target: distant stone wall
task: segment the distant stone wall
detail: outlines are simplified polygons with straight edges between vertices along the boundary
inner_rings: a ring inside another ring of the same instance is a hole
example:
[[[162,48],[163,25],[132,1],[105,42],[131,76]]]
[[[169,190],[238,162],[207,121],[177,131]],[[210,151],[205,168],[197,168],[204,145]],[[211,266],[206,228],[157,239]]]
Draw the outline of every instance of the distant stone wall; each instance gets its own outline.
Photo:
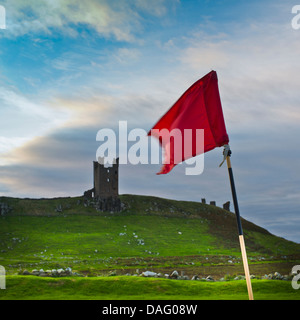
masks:
[[[230,211],[230,201],[227,201],[227,202],[223,204],[223,209],[229,211]]]
[[[229,211],[230,211],[230,201],[228,201],[223,204],[223,209]],[[205,198],[201,198],[201,202],[202,204],[206,204],[206,200]],[[216,201],[210,201],[210,203],[208,204],[215,206],[216,206]]]
[[[84,192],[84,196],[85,198],[89,198],[89,199],[93,198],[94,192],[94,188],[91,189]]]

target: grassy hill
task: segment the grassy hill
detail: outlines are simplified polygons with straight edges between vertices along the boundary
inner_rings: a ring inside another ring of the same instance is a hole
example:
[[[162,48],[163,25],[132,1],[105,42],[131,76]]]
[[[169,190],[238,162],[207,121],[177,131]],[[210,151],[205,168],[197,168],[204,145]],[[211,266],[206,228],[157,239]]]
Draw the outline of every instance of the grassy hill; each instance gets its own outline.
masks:
[[[220,282],[192,281],[181,281],[159,278],[127,277],[126,276],[104,277],[93,277],[73,278],[69,277],[61,278],[49,278],[33,276],[7,276],[7,290],[0,290],[0,300],[83,300],[182,300],[248,300],[248,296],[245,281],[243,280]],[[289,281],[281,281],[259,280],[251,280],[255,300],[300,300],[300,290],[293,290]],[[68,314],[70,309],[77,313],[80,308],[68,308]],[[0,307],[10,307],[3,302]],[[100,305],[97,302],[96,306],[98,313]],[[226,301],[226,309],[231,307]],[[133,305],[131,301],[124,305]],[[267,308],[268,315],[270,315],[270,308]],[[29,312],[32,312],[32,308],[28,308]],[[23,307],[21,312],[24,313]],[[57,312],[57,308],[53,309]],[[56,305],[51,304],[52,307]],[[251,308],[253,312],[253,305]]]
[[[121,200],[126,207],[121,213],[97,212],[91,203],[87,204],[82,197],[43,199],[24,199],[1,197],[0,203],[5,203],[11,209],[0,217],[0,264],[6,268],[7,275],[25,270],[60,268],[70,267],[74,270],[89,276],[106,275],[113,270],[119,275],[147,270],[169,273],[176,269],[190,276],[197,274],[203,276],[212,275],[217,278],[227,275],[243,274],[235,215],[218,207],[195,202],[178,201],[146,196],[122,195]],[[266,230],[246,220],[242,220],[251,273],[258,276],[277,271],[283,274],[288,274],[299,259],[300,245],[271,234]]]

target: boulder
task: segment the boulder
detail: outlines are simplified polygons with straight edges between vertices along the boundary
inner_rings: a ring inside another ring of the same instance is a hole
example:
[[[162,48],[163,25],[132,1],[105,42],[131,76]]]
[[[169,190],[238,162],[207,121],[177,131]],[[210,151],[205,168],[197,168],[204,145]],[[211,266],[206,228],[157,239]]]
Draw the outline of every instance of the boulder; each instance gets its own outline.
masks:
[[[171,273],[170,278],[173,279],[177,279],[179,275],[177,271],[175,270]]]
[[[240,275],[236,277],[235,276],[234,280],[245,280],[245,276]]]
[[[69,267],[68,266],[65,270],[65,273],[68,275],[72,275],[72,269]]]
[[[41,277],[45,277],[50,276],[45,272],[39,272],[39,276]]]
[[[25,275],[31,275],[31,274],[28,270],[24,270],[22,274]]]
[[[146,272],[141,272],[143,273],[139,276],[148,277],[154,277],[158,274],[157,273],[150,271],[144,271]]]
[[[39,271],[37,269],[33,269],[32,271],[32,275],[37,275],[38,276],[39,275]]]
[[[57,270],[56,269],[52,269],[51,272],[52,276],[56,276],[57,274]]]

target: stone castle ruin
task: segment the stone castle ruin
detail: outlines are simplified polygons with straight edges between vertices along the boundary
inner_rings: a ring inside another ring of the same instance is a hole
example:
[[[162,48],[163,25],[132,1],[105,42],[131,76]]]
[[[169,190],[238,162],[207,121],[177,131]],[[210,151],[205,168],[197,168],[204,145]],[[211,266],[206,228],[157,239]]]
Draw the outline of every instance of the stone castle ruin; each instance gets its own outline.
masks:
[[[230,201],[228,201],[223,204],[223,209],[229,211],[230,211]],[[210,204],[211,205],[216,206],[216,201],[210,201],[209,205]],[[202,204],[206,204],[206,199],[204,198],[202,198],[201,201]]]
[[[104,158],[99,158],[98,161],[93,161],[93,169],[94,187],[91,189],[84,192],[85,203],[88,205],[93,205],[96,209],[100,211],[117,212],[121,211],[122,207],[121,201],[119,197],[118,183],[119,171],[119,158],[113,160],[113,165],[109,167],[104,167]],[[223,204],[223,209],[230,211],[230,203],[229,201]],[[216,201],[210,201],[209,205],[216,206]],[[202,197],[201,202],[206,205],[206,199]]]
[[[96,209],[100,211],[104,211],[115,212],[121,211],[121,202],[119,196],[118,186],[119,164],[119,158],[114,159],[112,167],[105,167],[103,159],[99,157],[99,161],[93,161],[93,167],[94,187],[91,189],[84,192],[84,196],[87,201],[92,199],[95,204]]]

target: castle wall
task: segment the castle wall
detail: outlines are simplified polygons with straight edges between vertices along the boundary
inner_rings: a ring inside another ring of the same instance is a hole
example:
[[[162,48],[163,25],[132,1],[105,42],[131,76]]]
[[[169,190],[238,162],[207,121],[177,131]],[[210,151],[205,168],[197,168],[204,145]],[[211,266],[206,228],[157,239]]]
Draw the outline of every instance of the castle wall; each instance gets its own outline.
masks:
[[[116,163],[111,167],[104,167],[104,165],[97,163],[99,162],[94,161],[94,197],[99,197],[103,198],[112,197],[118,197],[118,175],[119,163],[119,159],[116,159]]]

